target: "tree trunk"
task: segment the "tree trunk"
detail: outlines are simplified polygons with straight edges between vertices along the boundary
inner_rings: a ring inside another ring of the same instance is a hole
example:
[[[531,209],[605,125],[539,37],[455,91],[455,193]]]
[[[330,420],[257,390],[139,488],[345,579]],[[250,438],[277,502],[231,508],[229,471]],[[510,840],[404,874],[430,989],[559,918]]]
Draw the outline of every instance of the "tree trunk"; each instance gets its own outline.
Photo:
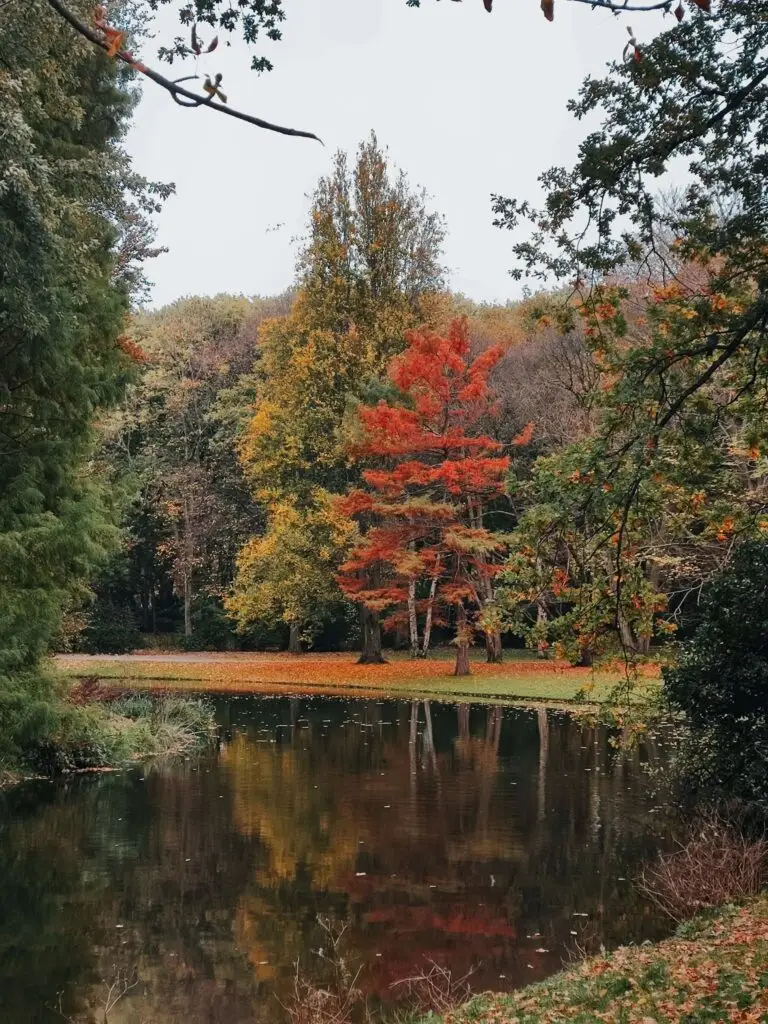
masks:
[[[537,600],[537,626],[542,626],[548,622],[549,616],[548,610],[544,599],[540,596]],[[544,641],[540,641],[537,647],[537,657],[540,659],[547,659],[547,648]]]
[[[386,664],[382,654],[381,624],[377,613],[362,606],[363,646],[360,658],[358,660],[358,664]]]
[[[484,610],[494,602],[494,591],[492,579],[487,564],[485,555],[479,555],[477,568],[479,576],[478,586],[481,608]],[[487,663],[500,663],[503,659],[502,645],[500,632],[494,628],[486,628],[485,633]],[[479,530],[483,528],[483,510],[480,502],[476,505],[470,501],[468,506],[470,525],[474,528]]]
[[[185,496],[183,508],[183,518],[184,536],[183,540],[184,552],[183,589],[184,611],[184,622],[185,636],[189,638],[192,634],[191,612],[192,594],[192,570],[194,554],[194,542],[192,532],[192,523],[190,503],[189,498]]]
[[[192,632],[191,610],[192,594],[192,589],[191,580],[189,572],[185,570],[183,580],[184,621],[184,632],[186,637],[192,637]]]
[[[586,647],[580,650],[580,657],[576,667],[593,667],[594,653],[593,648]]]
[[[503,652],[501,635],[498,630],[488,630],[485,634],[487,661],[489,663],[501,663],[503,660]]]
[[[638,653],[638,644],[631,626],[620,611],[618,621],[619,631],[622,644],[625,649],[633,653]]]
[[[408,607],[410,638],[410,656],[413,660],[419,657],[418,618],[416,607],[416,580],[410,580],[408,587]]]
[[[454,676],[470,676],[471,672],[469,658],[469,648],[467,626],[467,617],[463,602],[460,602],[457,606],[457,651],[454,672]]]
[[[302,653],[300,641],[300,627],[298,622],[291,622],[289,625],[289,640],[288,649],[290,654],[298,654]]]
[[[438,553],[435,564],[435,575],[432,577],[429,594],[426,613],[423,640],[422,653],[422,657],[426,658],[430,643],[433,618],[433,611],[438,579],[437,573],[439,572],[440,564],[440,556]]]

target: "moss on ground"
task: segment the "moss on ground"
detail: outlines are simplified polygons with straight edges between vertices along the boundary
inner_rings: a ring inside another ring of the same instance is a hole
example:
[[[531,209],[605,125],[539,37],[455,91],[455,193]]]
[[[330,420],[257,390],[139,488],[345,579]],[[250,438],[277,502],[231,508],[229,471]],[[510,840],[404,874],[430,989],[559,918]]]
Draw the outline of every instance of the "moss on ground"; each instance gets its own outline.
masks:
[[[443,1017],[433,1015],[422,1019],[421,1024],[548,1024],[572,1021],[578,1024],[708,1024],[721,1021],[750,1023],[768,1022],[768,893],[741,907],[728,907],[711,916],[684,924],[673,938],[648,946],[619,948],[616,952],[589,959],[545,981],[509,994],[486,994],[475,997],[464,1006]]]

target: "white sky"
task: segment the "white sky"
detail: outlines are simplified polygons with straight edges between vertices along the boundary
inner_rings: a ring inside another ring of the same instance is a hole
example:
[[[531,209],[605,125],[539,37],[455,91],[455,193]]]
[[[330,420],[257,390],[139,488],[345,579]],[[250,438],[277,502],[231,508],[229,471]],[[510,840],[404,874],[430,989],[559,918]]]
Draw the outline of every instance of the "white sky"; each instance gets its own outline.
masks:
[[[522,288],[507,275],[512,262],[510,233],[491,226],[490,193],[537,199],[537,175],[552,164],[570,162],[585,131],[564,109],[586,73],[599,74],[606,61],[619,56],[627,40],[627,20],[574,3],[557,2],[555,23],[545,21],[536,0],[497,0],[490,16],[479,1],[423,0],[419,11],[407,7],[404,0],[289,0],[282,42],[263,44],[276,70],[260,75],[250,71],[247,48],[236,43],[205,58],[200,70],[223,73],[230,105],[272,121],[317,132],[327,145],[272,134],[206,109],[185,111],[149,82],[127,143],[137,170],[151,178],[176,182],[177,192],[159,217],[159,242],[171,250],[149,266],[154,304],[164,304],[182,295],[224,292],[269,295],[282,291],[293,281],[297,237],[305,229],[309,194],[319,176],[328,172],[335,149],[353,151],[372,128],[414,185],[423,185],[448,223],[446,258],[452,288],[475,299],[501,302],[518,297]],[[634,15],[639,40],[662,29],[661,15]],[[174,21],[159,23],[165,39],[177,33]],[[193,72],[189,60],[174,71],[174,77]],[[207,27],[200,34],[207,43],[212,33]]]

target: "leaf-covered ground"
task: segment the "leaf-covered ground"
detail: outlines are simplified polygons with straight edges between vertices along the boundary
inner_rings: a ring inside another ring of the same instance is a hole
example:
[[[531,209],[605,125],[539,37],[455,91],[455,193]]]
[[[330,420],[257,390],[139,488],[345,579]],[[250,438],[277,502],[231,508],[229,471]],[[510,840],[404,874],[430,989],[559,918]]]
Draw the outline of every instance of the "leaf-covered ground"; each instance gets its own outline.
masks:
[[[571,701],[580,699],[595,703],[606,699],[621,678],[621,669],[595,671],[572,667],[563,661],[542,662],[523,657],[509,657],[500,665],[489,665],[480,660],[473,661],[471,677],[452,677],[451,651],[422,662],[398,655],[388,655],[387,665],[358,665],[354,654],[203,654],[132,655],[108,657],[64,656],[57,659],[57,667],[69,676],[96,676],[105,680],[116,679],[124,686],[175,688],[187,691],[197,690],[231,692],[299,692],[353,696],[388,696],[408,698]],[[648,666],[644,679],[652,683],[658,671]]]
[[[768,893],[743,907],[726,909],[713,919],[690,922],[682,926],[674,937],[650,947],[624,947],[609,955],[590,959],[546,981],[506,995],[489,994],[476,997],[465,1006],[443,1018],[430,1018],[436,1024],[439,1019],[445,1024],[559,1024],[565,1022],[619,1024],[705,1024],[722,1021],[755,1024],[768,1021]]]

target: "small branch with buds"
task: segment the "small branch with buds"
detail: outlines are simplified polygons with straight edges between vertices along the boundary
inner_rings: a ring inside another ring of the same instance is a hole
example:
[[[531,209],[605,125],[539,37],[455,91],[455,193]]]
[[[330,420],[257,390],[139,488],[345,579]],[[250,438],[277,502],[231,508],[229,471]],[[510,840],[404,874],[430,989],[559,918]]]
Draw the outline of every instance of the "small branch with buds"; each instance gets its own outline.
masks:
[[[121,49],[123,34],[118,30],[108,25],[100,12],[95,29],[80,20],[61,0],[47,0],[48,4],[78,33],[109,56],[126,64],[142,74],[166,91],[178,105],[186,107],[207,107],[263,129],[285,135],[312,139],[322,143],[321,139],[313,133],[274,124],[265,120],[231,108],[221,102],[222,94],[218,87],[222,77],[217,74],[215,84],[211,82],[211,89],[206,88],[207,95],[202,97],[182,87],[179,83],[188,79],[171,80],[135,59],[131,53]]]

